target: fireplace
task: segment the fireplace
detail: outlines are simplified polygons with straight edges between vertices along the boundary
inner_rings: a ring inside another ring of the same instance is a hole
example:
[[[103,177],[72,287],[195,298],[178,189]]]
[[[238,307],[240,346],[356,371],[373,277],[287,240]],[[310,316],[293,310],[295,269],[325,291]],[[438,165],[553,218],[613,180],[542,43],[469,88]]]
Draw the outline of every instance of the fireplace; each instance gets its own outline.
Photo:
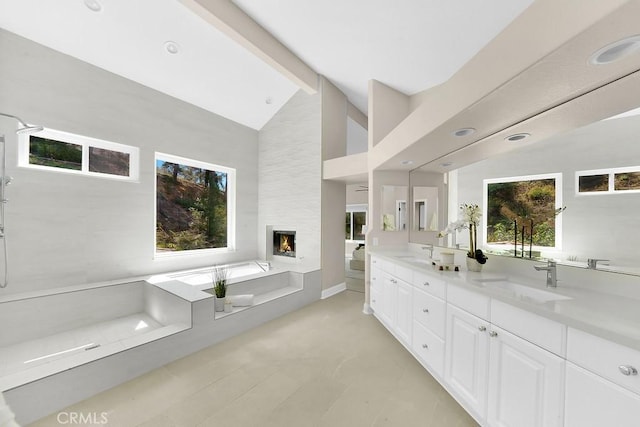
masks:
[[[296,243],[295,239],[296,231],[279,231],[273,230],[273,255],[291,257],[296,258]]]

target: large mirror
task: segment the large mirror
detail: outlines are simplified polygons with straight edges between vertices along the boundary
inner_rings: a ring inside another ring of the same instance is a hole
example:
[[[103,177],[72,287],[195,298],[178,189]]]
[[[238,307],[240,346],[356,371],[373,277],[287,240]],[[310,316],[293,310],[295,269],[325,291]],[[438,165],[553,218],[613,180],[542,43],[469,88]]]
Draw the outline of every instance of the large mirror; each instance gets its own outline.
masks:
[[[409,217],[408,212],[409,205],[408,202],[408,186],[382,185],[382,225],[381,229],[384,231],[403,231],[407,230]]]
[[[476,203],[482,207],[483,223],[478,238],[485,250],[496,254],[524,258],[553,258],[564,264],[587,268],[589,260],[599,260],[588,267],[640,275],[640,167],[640,110],[604,120],[528,145],[523,141],[523,147],[450,171],[449,207],[457,206],[463,203]],[[467,233],[458,232],[454,239],[448,242],[465,247],[468,243]],[[456,219],[456,213],[447,215],[449,219]]]

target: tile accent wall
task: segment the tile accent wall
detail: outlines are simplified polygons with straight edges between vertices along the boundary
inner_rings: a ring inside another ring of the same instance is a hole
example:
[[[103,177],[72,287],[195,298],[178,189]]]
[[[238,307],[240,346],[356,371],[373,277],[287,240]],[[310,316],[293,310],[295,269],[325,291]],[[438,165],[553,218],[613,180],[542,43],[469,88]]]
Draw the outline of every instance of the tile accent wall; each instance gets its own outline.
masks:
[[[300,90],[259,132],[258,184],[258,238],[259,258],[263,259],[270,256],[272,243],[267,237],[267,226],[276,226],[281,229],[296,230],[297,258],[301,262],[320,265],[321,239],[321,100],[320,94],[310,95]]]

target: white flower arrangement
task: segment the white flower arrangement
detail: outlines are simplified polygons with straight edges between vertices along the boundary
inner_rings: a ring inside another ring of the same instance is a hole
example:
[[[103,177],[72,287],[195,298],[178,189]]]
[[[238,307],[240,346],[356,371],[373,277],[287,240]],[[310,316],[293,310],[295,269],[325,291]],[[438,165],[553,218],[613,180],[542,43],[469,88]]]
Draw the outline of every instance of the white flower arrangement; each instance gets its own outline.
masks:
[[[477,204],[467,204],[465,203],[460,206],[460,219],[447,225],[446,229],[439,232],[438,237],[443,237],[456,231],[463,229],[469,229],[470,240],[469,249],[466,255],[470,258],[476,259],[481,264],[486,263],[487,258],[480,249],[477,248],[477,228],[480,222],[481,210]]]

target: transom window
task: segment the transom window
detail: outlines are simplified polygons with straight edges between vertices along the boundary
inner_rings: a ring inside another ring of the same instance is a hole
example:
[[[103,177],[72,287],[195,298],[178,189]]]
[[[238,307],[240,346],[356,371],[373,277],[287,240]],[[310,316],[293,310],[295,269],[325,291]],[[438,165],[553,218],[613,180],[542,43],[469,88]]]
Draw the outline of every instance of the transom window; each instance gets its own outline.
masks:
[[[117,143],[49,129],[45,129],[37,134],[21,135],[19,143],[19,166],[45,170],[79,174],[115,179],[134,181],[138,181],[139,175],[139,148]]]
[[[576,195],[582,195],[609,194],[619,194],[640,192],[640,165],[633,167],[627,167],[582,171],[576,171]]]
[[[235,226],[234,214],[235,202],[235,169],[171,155],[156,152],[156,230],[155,249],[157,255],[168,255],[193,251],[209,250],[213,251],[230,250],[234,248]]]

